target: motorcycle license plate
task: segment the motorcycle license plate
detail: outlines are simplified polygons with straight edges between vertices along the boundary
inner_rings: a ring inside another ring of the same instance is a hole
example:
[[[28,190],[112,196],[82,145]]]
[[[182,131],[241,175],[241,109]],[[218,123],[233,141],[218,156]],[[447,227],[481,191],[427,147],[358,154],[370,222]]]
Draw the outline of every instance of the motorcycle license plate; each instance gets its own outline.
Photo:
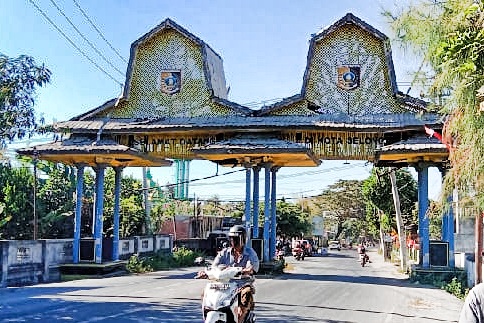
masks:
[[[210,289],[221,290],[225,290],[229,289],[229,284],[219,283],[210,283],[209,287]]]

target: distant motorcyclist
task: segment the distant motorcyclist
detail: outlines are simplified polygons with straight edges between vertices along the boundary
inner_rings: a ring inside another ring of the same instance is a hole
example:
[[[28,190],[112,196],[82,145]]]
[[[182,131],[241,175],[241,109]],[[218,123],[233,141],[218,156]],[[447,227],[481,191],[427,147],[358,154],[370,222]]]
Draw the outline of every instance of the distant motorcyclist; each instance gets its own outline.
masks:
[[[365,256],[366,262],[370,262],[369,256],[367,255],[366,250],[366,249],[363,243],[360,243],[358,246],[357,250],[360,255],[363,255],[364,258]]]
[[[259,269],[259,260],[257,254],[253,248],[246,246],[246,239],[247,235],[245,227],[241,225],[234,225],[229,232],[229,236],[230,246],[220,251],[215,258],[212,267],[216,267],[223,265],[233,267],[242,267],[242,275],[254,275]],[[238,315],[239,315],[238,322],[243,322],[248,311],[254,309],[253,292],[253,286],[249,285],[242,286],[240,294],[240,305]]]

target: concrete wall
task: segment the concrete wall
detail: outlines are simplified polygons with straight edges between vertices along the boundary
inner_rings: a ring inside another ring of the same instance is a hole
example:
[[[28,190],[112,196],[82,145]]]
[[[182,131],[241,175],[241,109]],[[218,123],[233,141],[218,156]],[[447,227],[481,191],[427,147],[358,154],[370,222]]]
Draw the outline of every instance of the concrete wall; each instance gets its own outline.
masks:
[[[475,217],[460,217],[458,220],[458,225],[457,232],[454,236],[454,248],[455,252],[468,253],[474,253],[475,241],[474,242],[475,232]]]
[[[7,257],[3,257],[7,262],[7,275],[4,283],[2,279],[2,285],[5,284],[8,286],[16,286],[41,282],[43,282],[43,276],[44,268],[42,256],[43,256],[43,249],[42,242],[38,241],[21,240],[17,241],[8,241],[8,244],[2,249],[7,252]]]
[[[43,282],[49,282],[56,281],[60,280],[59,264],[71,263],[73,258],[73,239],[50,239],[48,240],[41,240],[43,245],[44,265]]]
[[[120,259],[128,259],[131,255],[135,253],[135,239],[133,238],[125,238],[119,240],[118,250]]]
[[[0,266],[2,269],[2,273],[0,277],[0,287],[29,285],[44,282],[52,282],[59,281],[61,277],[59,267],[63,264],[72,263],[73,259],[73,239],[50,239],[48,240],[0,240]],[[119,253],[120,259],[127,259],[133,254],[151,252],[160,250],[166,252],[171,252],[173,245],[173,239],[171,235],[155,235],[153,236],[148,236],[120,239],[119,244]]]

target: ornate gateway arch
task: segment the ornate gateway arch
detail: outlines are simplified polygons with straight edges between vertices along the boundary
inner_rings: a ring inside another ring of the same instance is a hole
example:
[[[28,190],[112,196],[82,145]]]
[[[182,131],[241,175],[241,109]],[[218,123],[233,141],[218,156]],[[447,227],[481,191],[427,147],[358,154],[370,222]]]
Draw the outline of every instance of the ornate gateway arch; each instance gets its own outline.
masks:
[[[122,96],[66,121],[54,124],[55,130],[63,134],[62,139],[52,143],[19,150],[19,153],[66,164],[76,165],[81,176],[84,166],[92,166],[97,172],[97,191],[102,195],[104,167],[114,167],[118,177],[123,166],[168,166],[173,159],[206,159],[223,166],[246,167],[246,226],[253,229],[252,236],[259,237],[257,213],[251,211],[251,178],[253,174],[253,195],[254,209],[258,209],[259,169],[265,168],[265,182],[264,261],[270,260],[275,248],[275,213],[276,171],[281,167],[318,166],[323,159],[366,160],[378,166],[419,166],[419,200],[427,201],[427,166],[444,164],[449,156],[446,147],[435,139],[425,137],[424,124],[434,129],[442,129],[442,124],[438,115],[427,112],[426,102],[398,92],[389,41],[386,36],[350,13],[316,35],[311,38],[301,92],[257,111],[229,100],[221,57],[203,41],[168,18],[133,43]],[[96,207],[96,262],[101,262],[102,244],[102,197]],[[74,262],[78,262],[79,227],[81,182],[78,186]],[[428,265],[428,223],[426,234],[423,221],[421,235],[424,266]],[[424,221],[427,202],[421,202],[419,213]]]

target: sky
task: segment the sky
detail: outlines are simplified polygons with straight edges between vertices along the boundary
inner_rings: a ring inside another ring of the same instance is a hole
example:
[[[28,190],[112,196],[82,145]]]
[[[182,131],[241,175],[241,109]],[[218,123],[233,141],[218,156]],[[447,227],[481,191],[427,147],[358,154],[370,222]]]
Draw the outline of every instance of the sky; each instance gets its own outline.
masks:
[[[350,12],[390,37],[392,36],[387,21],[381,14],[382,8],[394,10],[394,0],[307,0],[303,1],[277,0],[254,1],[200,0],[196,1],[130,0],[0,0],[0,52],[12,58],[22,54],[33,56],[38,64],[45,64],[52,72],[51,83],[37,91],[35,110],[49,122],[67,120],[102,104],[106,101],[119,96],[121,89],[119,84],[124,82],[131,44],[165,19],[170,18],[206,43],[223,58],[226,81],[230,88],[228,100],[254,108],[300,92],[311,35],[330,25]],[[277,175],[277,196],[295,199],[319,194],[324,188],[340,179],[365,179],[369,174],[373,165],[355,161],[324,161],[318,168],[282,168]],[[238,173],[197,181],[190,185],[189,194],[203,199],[216,195],[222,200],[243,200],[245,193],[245,172]],[[418,64],[418,58],[391,41],[398,88],[405,93],[412,78],[411,73]],[[219,168],[211,162],[195,161],[190,164],[190,179],[197,179],[233,171],[229,168]],[[174,168],[151,169],[154,180],[160,184],[174,183]],[[440,191],[441,176],[435,168],[430,168],[429,197],[436,199]],[[125,169],[125,174],[141,177],[141,168]],[[10,147],[25,146],[26,142],[18,142]],[[261,195],[263,195],[263,173],[261,173]]]

